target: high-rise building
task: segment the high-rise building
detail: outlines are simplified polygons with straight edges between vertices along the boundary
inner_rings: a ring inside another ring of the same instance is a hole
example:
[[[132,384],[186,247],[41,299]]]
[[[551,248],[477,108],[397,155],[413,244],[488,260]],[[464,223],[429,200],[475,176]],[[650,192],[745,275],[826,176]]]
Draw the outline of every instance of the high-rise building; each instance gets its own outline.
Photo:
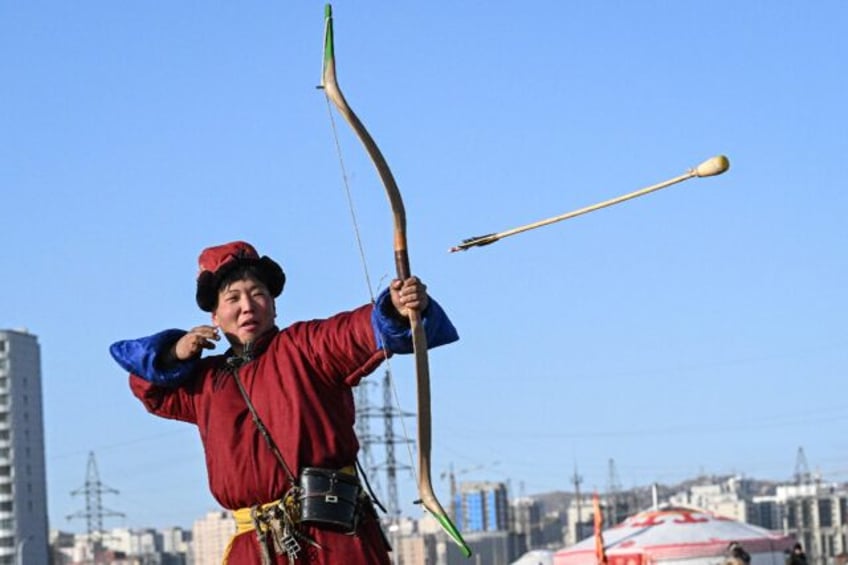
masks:
[[[522,548],[522,553],[530,549],[534,549],[543,547],[544,543],[542,528],[542,509],[539,501],[527,497],[523,497],[511,501],[512,517],[512,525],[511,530],[520,536],[520,540],[523,544]]]
[[[192,536],[194,548],[194,565],[219,565],[232,536],[236,533],[236,523],[231,512],[227,511],[211,511],[202,518],[195,521],[192,530]]]
[[[190,552],[192,541],[191,532],[178,527],[169,527],[161,530],[163,547],[163,551],[168,554],[175,555],[180,555],[187,556]]]
[[[455,503],[456,511],[456,521],[461,531],[469,532],[485,532],[504,531],[509,528],[509,510],[506,484],[498,482],[468,482],[462,484]]]
[[[48,563],[48,531],[44,436],[40,358],[40,348],[36,337],[25,330],[0,330],[0,565],[13,565],[17,563]]]

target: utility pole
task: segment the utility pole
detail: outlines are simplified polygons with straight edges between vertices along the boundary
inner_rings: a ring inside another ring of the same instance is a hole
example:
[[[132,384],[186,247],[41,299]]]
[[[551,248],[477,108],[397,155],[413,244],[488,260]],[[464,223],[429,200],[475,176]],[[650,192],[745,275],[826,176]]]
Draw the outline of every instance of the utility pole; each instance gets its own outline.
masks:
[[[574,530],[574,543],[580,541],[582,529],[582,502],[580,490],[580,485],[584,479],[578,473],[577,465],[575,460],[574,467],[574,471],[572,477],[572,484],[574,485],[576,506],[576,522]]]
[[[72,496],[83,494],[86,499],[86,509],[67,516],[68,521],[74,518],[86,518],[88,545],[91,552],[90,556],[94,561],[96,552],[102,549],[103,521],[104,517],[124,517],[124,514],[106,509],[102,506],[101,498],[102,494],[118,494],[117,490],[104,485],[100,480],[94,453],[90,451],[87,464],[86,480],[84,486],[71,492]]]

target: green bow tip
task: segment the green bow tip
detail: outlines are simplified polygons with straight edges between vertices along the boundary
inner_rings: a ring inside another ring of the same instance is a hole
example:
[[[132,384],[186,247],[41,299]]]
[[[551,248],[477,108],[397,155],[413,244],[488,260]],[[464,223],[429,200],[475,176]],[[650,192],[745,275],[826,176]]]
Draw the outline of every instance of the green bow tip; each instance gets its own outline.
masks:
[[[458,546],[464,557],[470,558],[472,554],[472,550],[467,544],[459,531],[447,515],[442,515],[432,514],[442,528],[454,542]]]

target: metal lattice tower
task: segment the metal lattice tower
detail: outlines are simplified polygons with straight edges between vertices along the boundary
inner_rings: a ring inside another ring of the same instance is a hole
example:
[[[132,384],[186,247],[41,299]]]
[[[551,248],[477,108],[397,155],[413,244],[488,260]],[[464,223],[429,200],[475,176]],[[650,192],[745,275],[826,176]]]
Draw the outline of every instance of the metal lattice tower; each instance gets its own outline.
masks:
[[[580,538],[580,533],[579,528],[581,528],[582,519],[581,498],[580,485],[583,480],[582,476],[578,474],[577,464],[575,460],[574,467],[574,471],[572,477],[572,484],[574,484],[576,505],[576,522],[575,539]]]
[[[118,491],[103,484],[100,480],[94,453],[90,452],[87,464],[86,481],[84,486],[71,492],[72,496],[83,494],[86,499],[86,509],[67,516],[68,521],[74,518],[86,518],[87,532],[90,543],[96,548],[101,544],[103,532],[103,518],[108,517],[124,517],[124,514],[103,508],[101,498],[102,494],[118,494]]]
[[[360,462],[366,470],[371,485],[378,493],[381,489],[379,477],[376,473],[377,466],[374,459],[373,446],[380,441],[379,437],[372,436],[370,424],[371,419],[381,416],[381,412],[371,404],[368,388],[377,385],[373,382],[364,380],[355,388],[356,421],[355,431],[360,444],[361,456]]]
[[[607,491],[610,496],[615,497],[621,489],[621,486],[616,467],[615,460],[611,457],[608,462],[608,478]]]
[[[608,511],[605,517],[608,520],[613,524],[617,524],[617,514],[618,494],[620,489],[618,479],[617,472],[614,459],[610,458],[608,462],[607,499]],[[609,515],[611,510],[612,516]]]
[[[803,447],[799,447],[797,452],[794,478],[797,485],[806,485],[812,482],[812,477],[807,462]]]
[[[382,467],[386,471],[387,483],[387,510],[390,520],[395,521],[399,518],[401,512],[398,498],[397,485],[397,470],[411,470],[411,466],[398,463],[395,454],[395,445],[412,442],[408,439],[394,434],[394,419],[399,418],[413,416],[413,413],[405,412],[394,406],[393,402],[391,378],[390,372],[386,370],[383,381],[383,403],[382,412],[384,427],[383,443],[385,444],[386,459]]]
[[[608,506],[610,510],[607,514],[607,520],[610,525],[617,525],[621,518],[620,511],[624,501],[621,500],[620,493],[622,489],[614,459],[610,458],[608,464],[608,481],[607,488]]]
[[[409,439],[396,435],[394,431],[394,421],[398,418],[413,416],[414,414],[400,410],[394,406],[390,372],[386,370],[382,384],[383,392],[382,396],[383,403],[381,407],[373,407],[364,397],[367,393],[359,393],[357,397],[357,434],[359,438],[364,456],[373,458],[372,446],[382,443],[385,447],[385,461],[380,464],[376,464],[366,467],[369,473],[373,473],[374,477],[378,475],[377,471],[385,471],[386,481],[385,504],[389,521],[394,522],[399,518],[401,512],[398,498],[397,483],[397,472],[401,470],[411,470],[411,466],[399,463],[395,455],[395,447],[400,444],[411,443]],[[378,435],[370,433],[370,426],[367,421],[372,418],[378,418],[382,420],[383,426],[383,435]]]

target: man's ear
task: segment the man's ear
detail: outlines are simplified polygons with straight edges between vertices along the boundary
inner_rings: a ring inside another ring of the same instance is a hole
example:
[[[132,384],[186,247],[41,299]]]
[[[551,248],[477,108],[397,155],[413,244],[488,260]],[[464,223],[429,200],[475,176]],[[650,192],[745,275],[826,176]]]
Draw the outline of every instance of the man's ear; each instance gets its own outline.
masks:
[[[215,311],[214,310],[211,314],[211,317],[212,325],[218,327],[219,325],[217,321],[217,316]]]

